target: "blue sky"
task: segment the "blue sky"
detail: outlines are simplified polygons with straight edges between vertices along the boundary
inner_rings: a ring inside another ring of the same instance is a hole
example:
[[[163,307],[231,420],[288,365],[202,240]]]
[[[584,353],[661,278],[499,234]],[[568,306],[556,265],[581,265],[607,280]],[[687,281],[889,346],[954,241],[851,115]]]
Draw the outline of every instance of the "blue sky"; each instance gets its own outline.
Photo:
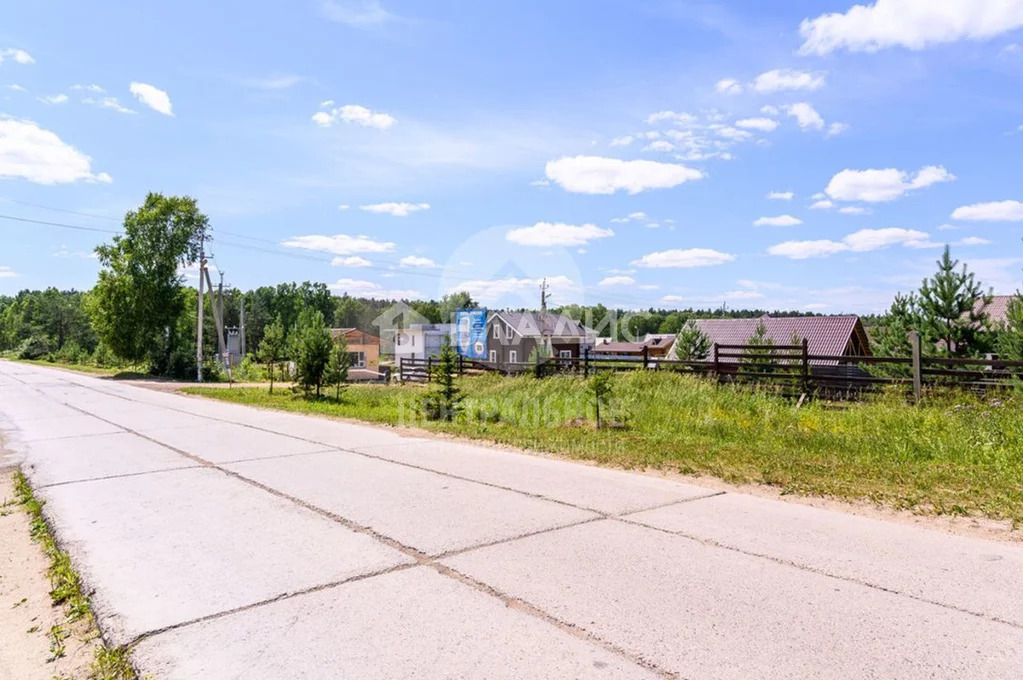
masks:
[[[432,297],[466,287],[490,306],[536,305],[538,279],[550,279],[554,303],[583,302],[623,306],[798,308],[832,313],[881,311],[896,291],[917,287],[945,243],[999,293],[1021,286],[1023,219],[1023,0],[884,0],[855,8],[851,0],[764,2],[519,2],[507,3],[304,0],[288,3],[183,1],[176,3],[5,3],[0,16],[0,293],[49,286],[88,288],[97,276],[90,249],[111,235],[15,221],[13,217],[109,230],[150,191],[193,195],[213,221],[215,261],[228,283],[245,288],[291,280],[316,280],[356,295]]]

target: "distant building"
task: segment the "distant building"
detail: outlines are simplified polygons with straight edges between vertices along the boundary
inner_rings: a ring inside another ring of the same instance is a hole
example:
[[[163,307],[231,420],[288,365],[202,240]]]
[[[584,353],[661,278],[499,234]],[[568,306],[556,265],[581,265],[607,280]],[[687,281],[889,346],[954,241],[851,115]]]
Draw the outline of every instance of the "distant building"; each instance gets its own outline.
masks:
[[[330,331],[336,343],[339,337],[344,336],[348,347],[349,355],[351,360],[350,369],[365,369],[375,371],[379,367],[380,344],[380,338],[374,335],[355,328],[337,328]]]
[[[619,357],[624,358],[634,358],[643,357],[645,348],[647,357],[651,359],[664,358],[674,358],[674,354],[669,354],[677,337],[673,334],[647,334],[642,340],[631,342],[608,342],[597,344],[593,349],[594,356],[605,358]]]
[[[594,347],[595,333],[580,322],[564,315],[545,312],[518,312],[494,311],[487,315],[487,363],[503,366],[513,366],[517,364],[526,364],[535,350],[546,356],[565,358],[581,356],[583,352]]]
[[[1013,295],[997,295],[992,297],[990,301],[985,307],[980,300],[975,307],[976,312],[983,311],[987,313],[991,323],[992,328],[998,328],[1007,323],[1009,303],[1017,296]]]
[[[756,331],[759,324],[763,323],[768,338],[776,345],[790,345],[794,341],[801,342],[804,337],[808,341],[808,354],[838,357],[849,356],[872,356],[867,334],[859,317],[854,315],[793,317],[773,317],[765,315],[759,318],[733,319],[693,319],[694,323],[709,339],[712,344],[725,345],[745,345]],[[840,359],[813,361],[820,366],[839,364]],[[723,358],[722,361],[735,362],[734,358]]]
[[[445,337],[449,338],[453,345],[454,341],[452,335],[454,328],[454,324],[435,324],[424,323],[411,325],[407,328],[391,329],[385,331],[385,337],[389,337],[393,345],[394,362],[399,365],[401,358],[412,359],[434,358],[439,357],[441,348]]]

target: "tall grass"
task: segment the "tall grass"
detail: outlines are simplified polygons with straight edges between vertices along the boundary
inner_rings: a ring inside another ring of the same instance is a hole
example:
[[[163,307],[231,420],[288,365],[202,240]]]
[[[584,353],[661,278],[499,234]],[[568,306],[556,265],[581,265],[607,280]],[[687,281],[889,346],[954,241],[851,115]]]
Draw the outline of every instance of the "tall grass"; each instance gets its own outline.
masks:
[[[585,381],[567,375],[549,378],[484,376],[463,379],[465,415],[456,423],[427,422],[415,410],[424,387],[352,386],[338,404],[328,400],[310,402],[286,393],[271,397],[259,389],[211,390],[190,387],[190,391],[230,401],[417,427],[564,455],[615,466],[655,468],[715,476],[730,482],[770,484],[790,493],[869,501],[888,506],[944,514],[978,515],[1023,522],[1023,401],[1018,394],[986,399],[959,393],[932,394],[924,405],[908,405],[901,394],[887,393],[863,402],[839,405],[815,400],[796,409],[794,403],[763,391],[723,386],[693,377],[659,372],[632,371],[614,376],[610,420],[620,426],[601,429],[592,426],[594,405]]]

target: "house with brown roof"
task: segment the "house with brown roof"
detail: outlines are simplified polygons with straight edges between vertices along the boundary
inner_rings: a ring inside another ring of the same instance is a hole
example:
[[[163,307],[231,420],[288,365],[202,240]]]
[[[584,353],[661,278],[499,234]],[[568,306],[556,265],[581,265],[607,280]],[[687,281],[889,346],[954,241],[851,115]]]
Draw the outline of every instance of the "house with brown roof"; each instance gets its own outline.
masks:
[[[646,355],[649,359],[666,358],[670,359],[674,358],[674,354],[670,352],[674,345],[676,334],[647,334],[642,340],[631,342],[607,342],[596,345],[593,349],[593,356],[604,358],[623,358],[630,359],[642,357]]]
[[[381,377],[379,369],[380,355],[380,337],[356,328],[331,328],[330,332],[335,342],[342,336],[346,339],[350,359],[349,380],[375,380]]]
[[[487,363],[513,368],[517,364],[525,365],[535,349],[545,355],[558,358],[576,358],[582,356],[583,352],[592,348],[595,340],[595,333],[580,322],[565,315],[546,312],[521,312],[493,311],[488,314],[486,329],[487,335]]]
[[[776,345],[791,345],[794,339],[799,341],[806,338],[809,354],[836,357],[871,356],[869,340],[860,318],[854,315],[798,317],[773,317],[765,315],[759,318],[739,319],[693,319],[694,323],[709,339],[712,345],[745,345],[756,331],[759,324],[763,324],[768,338]],[[840,358],[824,360],[815,360],[810,363],[821,366],[842,364]],[[722,362],[738,360],[734,358],[721,358]],[[673,347],[669,358],[674,356]]]
[[[1011,301],[1017,297],[1014,295],[994,295],[989,303],[985,306],[980,299],[975,306],[975,311],[979,312],[981,311],[986,312],[990,320],[992,328],[999,328],[1008,322],[1008,311]]]

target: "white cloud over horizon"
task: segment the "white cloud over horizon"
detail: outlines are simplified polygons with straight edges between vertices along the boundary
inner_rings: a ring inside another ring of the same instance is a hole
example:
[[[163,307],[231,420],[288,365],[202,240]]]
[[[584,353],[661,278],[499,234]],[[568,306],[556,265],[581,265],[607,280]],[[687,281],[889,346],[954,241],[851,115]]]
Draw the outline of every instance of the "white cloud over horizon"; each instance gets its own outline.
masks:
[[[613,194],[619,191],[635,194],[648,190],[670,188],[705,177],[701,171],[679,164],[645,160],[624,160],[595,156],[581,156],[563,157],[547,163],[545,170],[547,178],[569,192],[587,194]]]
[[[403,217],[410,215],[411,213],[428,210],[430,209],[430,205],[426,203],[388,202],[384,203],[361,205],[360,210],[378,214],[387,214],[392,216]]]
[[[843,252],[866,252],[883,249],[893,245],[901,245],[913,248],[930,247],[929,234],[920,231],[898,228],[883,228],[881,229],[865,229],[849,234],[840,241],[836,241],[824,239],[800,241],[789,241],[777,244],[768,248],[768,254],[793,259],[805,259],[819,257],[824,257]]]
[[[361,253],[382,253],[394,251],[396,244],[392,242],[378,241],[364,235],[354,236],[343,234],[329,235],[309,235],[295,236],[281,241],[282,246],[324,252],[344,256]]]
[[[509,229],[506,235],[506,240],[521,245],[541,247],[551,247],[555,246],[572,247],[583,246],[593,240],[611,237],[615,232],[608,228],[602,228],[592,224],[574,225],[559,223],[538,222],[532,226]]]
[[[730,254],[704,248],[695,248],[691,249],[673,249],[650,253],[632,261],[632,265],[647,268],[689,268],[721,265],[735,260],[735,256]]]
[[[920,50],[933,45],[964,40],[983,40],[1023,27],[1023,0],[877,0],[872,4],[856,4],[844,13],[833,12],[802,20],[799,30],[804,41],[800,49],[801,54],[825,55],[840,49],[852,51],[873,52],[897,46],[913,50]]]
[[[393,126],[398,121],[388,113],[376,112],[360,105],[344,105],[315,113],[311,120],[321,127],[329,127],[337,123],[354,124],[359,126],[385,130]]]
[[[1011,200],[994,202],[980,203],[958,207],[951,215],[952,219],[964,221],[1014,222],[1023,221],[1023,202]]]
[[[171,103],[168,93],[150,84],[139,82],[132,82],[129,87],[131,94],[135,96],[138,100],[150,108],[162,114],[169,116],[174,116]]]
[[[761,217],[753,222],[753,226],[759,227],[762,226],[788,227],[803,224],[803,220],[787,214],[774,217]]]
[[[858,170],[845,169],[833,176],[825,190],[826,195],[835,200],[846,201],[859,201],[873,203],[893,201],[914,190],[925,188],[937,183],[953,181],[957,178],[942,166],[926,166],[914,174],[893,168]]]
[[[760,93],[773,93],[783,91],[796,91],[800,90],[811,91],[819,89],[825,85],[826,72],[811,72],[792,69],[776,69],[757,75],[752,84],[753,89]]]
[[[79,181],[101,183],[109,183],[113,180],[106,172],[94,173],[92,169],[92,158],[61,140],[57,134],[41,127],[33,121],[0,116],[0,178],[20,178],[38,184],[48,185],[73,183]]]

